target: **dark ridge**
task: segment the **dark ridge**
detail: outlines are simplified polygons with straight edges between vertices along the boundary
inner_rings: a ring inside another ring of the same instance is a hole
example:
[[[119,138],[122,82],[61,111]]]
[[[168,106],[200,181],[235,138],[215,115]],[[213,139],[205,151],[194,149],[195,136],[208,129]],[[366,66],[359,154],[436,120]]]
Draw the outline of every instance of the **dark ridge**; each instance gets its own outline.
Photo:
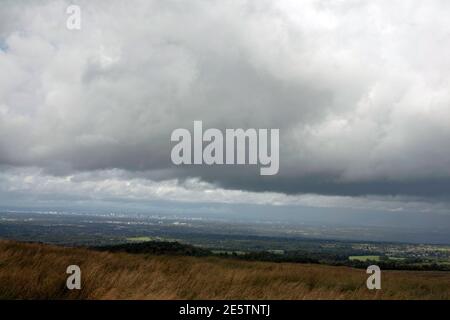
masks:
[[[212,252],[206,249],[201,248],[186,244],[182,244],[178,242],[152,241],[146,241],[148,242],[130,243],[120,244],[116,245],[96,246],[90,248],[98,251],[119,252],[125,252],[135,254],[169,255],[199,256],[205,256],[212,255]]]

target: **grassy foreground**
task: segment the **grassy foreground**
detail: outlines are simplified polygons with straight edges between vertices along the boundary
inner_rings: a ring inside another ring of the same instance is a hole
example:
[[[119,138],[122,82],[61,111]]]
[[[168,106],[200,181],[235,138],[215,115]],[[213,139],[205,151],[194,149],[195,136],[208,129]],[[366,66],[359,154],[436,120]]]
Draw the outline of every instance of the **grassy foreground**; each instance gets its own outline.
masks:
[[[369,291],[365,284],[367,277],[365,270],[320,265],[304,264],[254,262],[212,257],[155,256],[135,254],[99,252],[86,249],[58,247],[49,245],[22,243],[10,241],[0,241],[0,299],[450,299],[450,272],[382,271],[382,290]],[[82,290],[71,291],[65,288],[67,266],[73,264],[80,265],[82,272]]]

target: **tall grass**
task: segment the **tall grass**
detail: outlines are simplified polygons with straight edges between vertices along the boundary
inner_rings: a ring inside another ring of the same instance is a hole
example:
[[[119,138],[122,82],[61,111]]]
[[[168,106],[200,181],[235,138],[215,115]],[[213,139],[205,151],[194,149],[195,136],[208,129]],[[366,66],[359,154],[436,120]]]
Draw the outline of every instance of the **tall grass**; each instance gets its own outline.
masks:
[[[38,244],[30,244],[7,241],[0,241],[0,298],[5,299],[450,299],[450,272],[436,272],[386,271],[382,272],[382,290],[369,291],[365,284],[367,277],[365,270],[319,265],[303,264],[254,262],[210,257],[149,256],[120,253],[95,252],[87,249],[69,248]],[[79,265],[82,271],[82,290],[68,290],[65,285],[67,276],[66,267],[72,264]]]

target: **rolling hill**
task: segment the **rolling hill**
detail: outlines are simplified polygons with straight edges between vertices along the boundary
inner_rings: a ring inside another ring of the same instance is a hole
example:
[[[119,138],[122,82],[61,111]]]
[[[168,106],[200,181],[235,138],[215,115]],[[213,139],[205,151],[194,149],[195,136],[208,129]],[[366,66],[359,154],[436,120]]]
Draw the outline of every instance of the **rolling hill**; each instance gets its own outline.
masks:
[[[382,271],[382,290],[369,291],[366,287],[367,273],[362,269],[311,264],[244,261],[239,259],[202,256],[135,254],[124,252],[105,252],[82,248],[73,248],[34,243],[24,243],[12,241],[0,241],[0,299],[7,299],[450,299],[450,272],[396,271]],[[65,286],[67,277],[66,268],[72,264],[79,265],[82,271],[82,289],[70,291]]]

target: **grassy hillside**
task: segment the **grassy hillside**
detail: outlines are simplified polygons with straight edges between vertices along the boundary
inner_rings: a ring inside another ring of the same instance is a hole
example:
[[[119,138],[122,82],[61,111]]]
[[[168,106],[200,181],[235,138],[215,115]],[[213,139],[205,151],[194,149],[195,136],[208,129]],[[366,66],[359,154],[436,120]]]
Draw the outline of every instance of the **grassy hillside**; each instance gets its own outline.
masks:
[[[191,299],[437,299],[450,299],[450,272],[385,271],[382,275],[382,290],[370,291],[366,289],[365,282],[367,277],[365,270],[309,264],[257,262],[211,257],[163,256],[122,253],[99,252],[87,249],[69,248],[38,244],[31,244],[8,241],[0,241],[0,298],[5,299]],[[65,288],[66,275],[65,270],[71,264],[78,264],[82,270],[82,291],[70,291]]]

